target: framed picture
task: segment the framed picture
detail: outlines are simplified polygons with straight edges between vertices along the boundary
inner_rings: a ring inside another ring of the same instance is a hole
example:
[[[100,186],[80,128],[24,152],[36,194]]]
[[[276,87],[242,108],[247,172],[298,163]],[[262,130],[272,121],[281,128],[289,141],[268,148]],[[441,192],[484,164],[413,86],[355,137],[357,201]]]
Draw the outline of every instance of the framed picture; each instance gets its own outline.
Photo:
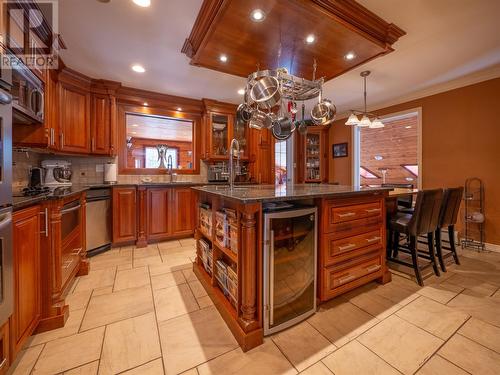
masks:
[[[332,152],[333,158],[347,157],[348,155],[348,143],[341,143],[337,144],[333,144],[332,147]]]

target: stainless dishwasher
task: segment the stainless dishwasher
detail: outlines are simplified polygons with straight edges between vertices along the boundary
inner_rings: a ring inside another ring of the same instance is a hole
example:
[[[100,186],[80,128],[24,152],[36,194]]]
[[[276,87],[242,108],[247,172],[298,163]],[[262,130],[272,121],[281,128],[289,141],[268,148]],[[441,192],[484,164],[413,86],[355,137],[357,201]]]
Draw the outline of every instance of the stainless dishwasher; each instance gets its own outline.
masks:
[[[111,248],[111,188],[93,188],[87,191],[86,218],[86,238],[87,256],[90,257],[106,251]]]

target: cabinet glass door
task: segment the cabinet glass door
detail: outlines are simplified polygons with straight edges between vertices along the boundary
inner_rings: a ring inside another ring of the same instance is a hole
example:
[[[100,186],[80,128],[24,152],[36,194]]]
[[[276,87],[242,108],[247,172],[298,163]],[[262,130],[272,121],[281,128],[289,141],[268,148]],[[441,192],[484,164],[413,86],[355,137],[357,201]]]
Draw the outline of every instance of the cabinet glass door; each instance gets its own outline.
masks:
[[[229,120],[229,116],[226,115],[212,114],[211,119],[211,152],[212,156],[228,156],[228,148],[229,144],[228,140]]]
[[[267,231],[269,238],[269,252],[266,256],[267,265],[266,269],[268,280],[266,287],[267,298],[266,307],[268,311],[266,329],[270,333],[276,332],[300,321],[315,311],[316,294],[315,290],[316,268],[316,241],[315,208],[310,209],[294,210],[269,215]]]
[[[321,144],[320,142],[321,138],[319,134],[312,133],[308,133],[306,137],[306,161],[305,178],[306,182],[316,182],[321,180],[321,165],[320,161],[321,149]]]

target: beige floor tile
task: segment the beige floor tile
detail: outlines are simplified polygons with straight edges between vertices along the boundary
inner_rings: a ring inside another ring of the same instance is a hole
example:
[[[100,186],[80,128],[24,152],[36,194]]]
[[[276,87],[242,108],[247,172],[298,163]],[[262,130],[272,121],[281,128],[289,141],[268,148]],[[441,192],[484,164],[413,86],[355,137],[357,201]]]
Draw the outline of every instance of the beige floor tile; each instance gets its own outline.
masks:
[[[469,315],[458,310],[453,309],[444,305],[422,296],[404,307],[396,313],[396,315],[444,340],[446,340],[453,335],[458,328],[469,318]]]
[[[163,375],[164,373],[162,359],[160,358],[135,368],[122,373],[122,375]]]
[[[115,291],[148,285],[150,284],[149,272],[147,267],[141,267],[128,270],[117,271],[116,277],[114,285],[114,291]]]
[[[436,354],[425,364],[421,368],[417,373],[419,375],[466,375],[469,373],[450,362]]]
[[[161,289],[185,283],[186,281],[181,271],[176,271],[168,273],[152,276],[151,277],[151,281],[153,290]]]
[[[200,308],[203,308],[214,305],[213,302],[209,296],[207,296],[209,295],[198,298],[197,299],[198,304]]]
[[[298,371],[302,371],[320,360],[337,348],[332,344],[307,322],[303,322],[272,336],[272,339],[286,357],[294,366]]]
[[[165,370],[167,374],[176,374],[194,367],[211,359],[238,347],[238,345],[227,326],[214,307],[211,307],[159,323],[160,334]]]
[[[29,375],[35,364],[41,352],[45,345],[38,345],[40,346],[31,347],[27,349],[20,351],[17,356],[15,362],[11,366],[11,370],[10,368],[11,375]]]
[[[68,294],[65,300],[66,304],[69,305],[70,312],[71,311],[84,309],[86,308],[93,290],[86,290],[84,291]]]
[[[378,287],[372,284],[356,289],[342,297],[348,299],[353,304],[372,315],[380,319],[383,319],[401,308],[402,306],[386,298],[376,294],[376,288]]]
[[[97,270],[105,269],[110,267],[114,267],[120,265],[128,264],[132,262],[132,249],[129,251],[112,250],[102,254],[90,258],[90,266],[91,272]]]
[[[181,247],[180,241],[178,240],[169,240],[171,241],[166,241],[158,243],[158,248],[165,248],[163,249],[172,248]]]
[[[97,375],[98,371],[99,363],[99,361],[95,361],[90,363],[76,368],[65,372],[64,371],[64,375]]]
[[[43,375],[41,374],[51,375],[65,371],[99,359],[104,333],[104,326],[90,331],[52,341],[46,344],[32,372],[33,375]]]
[[[153,311],[153,301],[151,293],[151,289],[148,285],[142,287],[127,289],[114,293],[101,295],[96,297],[92,296],[84,318],[81,329],[85,330],[136,316],[142,315]]]
[[[196,240],[193,238],[187,238],[183,239],[180,239],[179,241],[181,245],[181,246],[185,247],[194,246],[196,245]]]
[[[463,336],[457,334],[452,337],[441,349],[438,354],[465,370],[473,374],[496,375],[499,373],[500,365],[500,354],[493,351]]]
[[[187,282],[195,281],[199,280],[198,279],[194,272],[191,267],[191,269],[186,269],[182,270],[182,272]]]
[[[470,290],[479,296],[490,296],[495,293],[498,288],[498,286],[489,283],[481,280],[470,275],[460,274],[456,274],[446,280],[443,284],[451,284],[466,288]]]
[[[223,355],[213,360],[203,364],[198,367],[198,371],[200,375],[217,375],[222,374],[233,375],[238,375],[242,374],[249,375],[278,374],[282,375],[289,374],[296,374],[297,372],[290,363],[286,359],[276,346],[271,340],[266,340],[263,344],[245,353],[239,348]]]
[[[189,256],[189,255],[184,252],[180,253],[170,254],[162,254],[163,261],[166,265],[165,269],[169,270],[165,272],[171,272],[179,270],[188,269],[192,268],[192,261]]]
[[[158,255],[156,256],[144,257],[138,258],[134,258],[133,265],[134,268],[147,266],[152,265],[160,265],[162,264],[162,260],[160,256]]]
[[[179,285],[154,291],[154,301],[158,323],[193,311],[200,309],[188,285],[186,284]]]
[[[300,374],[305,375],[333,375],[333,373],[321,362],[319,362],[301,372]]]
[[[107,286],[109,287],[98,288],[93,290],[92,295],[92,297],[94,297],[102,295],[109,294],[113,292],[113,286]]]
[[[191,369],[181,373],[180,375],[199,375],[198,370],[196,368],[192,368],[194,369]]]
[[[421,329],[403,320],[396,315],[392,315],[359,337],[358,340],[364,345],[394,367],[405,374],[413,374],[439,347],[443,341]]]
[[[482,297],[467,294],[467,291],[464,291],[449,302],[447,306],[460,310],[474,317],[496,326],[500,328],[500,302],[499,302],[492,298]]]
[[[71,311],[64,327],[48,331],[32,336],[28,340],[27,345],[31,347],[57,339],[69,336],[78,333],[85,311],[86,310],[81,310]]]
[[[378,285],[376,289],[375,288],[375,293],[398,304],[403,306],[409,303],[420,296],[417,293],[417,289],[415,289],[415,285],[418,289],[418,287],[413,281],[405,279],[401,277],[396,276],[392,281],[384,285]]]
[[[96,270],[91,270],[88,275],[79,277],[74,293],[109,286],[113,286],[116,272],[116,266],[111,268],[102,269]]]
[[[435,284],[433,285],[429,285],[424,287],[418,291],[419,294],[436,301],[440,303],[446,304],[453,298],[457,295],[464,290],[464,288],[453,284]]]
[[[191,247],[183,247],[179,244],[178,246],[173,247],[159,247],[161,255],[163,256],[168,255],[172,255],[176,254],[183,253],[187,255],[191,255],[195,250],[194,249],[193,251]]]
[[[196,280],[189,282],[189,288],[190,286],[192,292],[195,297],[196,298],[200,298],[208,295],[207,294],[207,293],[200,281]]]
[[[144,315],[114,323],[107,326],[104,341],[99,368],[99,374],[105,375],[118,373],[141,365],[161,356],[158,334],[154,313]]]
[[[153,276],[175,272],[182,272],[183,267],[176,269],[172,269],[175,268],[165,262],[161,263],[163,264],[159,264],[149,265],[150,274],[153,278]],[[192,263],[191,265],[186,268],[192,268]]]
[[[365,312],[354,305],[340,299],[335,299],[319,307],[319,311],[308,319],[309,323],[334,344],[338,347],[342,346],[362,333],[377,323],[378,319]]]
[[[146,247],[140,248],[135,248],[133,252],[134,256],[134,261],[139,258],[152,257],[159,256],[159,252],[158,247],[156,244],[150,244]]]
[[[357,341],[353,340],[346,345],[339,349],[322,360],[323,363],[335,374],[355,375],[364,374],[396,375],[400,373]]]
[[[488,348],[500,353],[500,328],[496,327],[492,325],[475,318],[472,318],[464,324],[460,329],[458,333]]]
[[[133,268],[133,262],[131,261],[129,262],[117,265],[117,270],[120,271],[125,270],[129,270]]]

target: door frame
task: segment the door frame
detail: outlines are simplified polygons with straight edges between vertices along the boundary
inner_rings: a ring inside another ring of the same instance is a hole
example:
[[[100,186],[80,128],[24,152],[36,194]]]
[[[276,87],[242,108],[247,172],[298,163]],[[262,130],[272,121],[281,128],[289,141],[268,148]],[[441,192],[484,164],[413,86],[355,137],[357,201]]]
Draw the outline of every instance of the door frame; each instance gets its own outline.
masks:
[[[423,172],[422,159],[422,107],[416,107],[404,110],[387,114],[379,117],[382,121],[385,119],[395,119],[399,117],[403,117],[415,113],[417,116],[417,124],[418,128],[417,135],[417,163],[418,167],[417,188],[422,189],[423,188],[422,181]],[[352,184],[356,186],[360,186],[360,177],[359,173],[360,167],[360,128],[356,126],[352,126],[352,132],[353,156],[351,160],[352,179]]]

